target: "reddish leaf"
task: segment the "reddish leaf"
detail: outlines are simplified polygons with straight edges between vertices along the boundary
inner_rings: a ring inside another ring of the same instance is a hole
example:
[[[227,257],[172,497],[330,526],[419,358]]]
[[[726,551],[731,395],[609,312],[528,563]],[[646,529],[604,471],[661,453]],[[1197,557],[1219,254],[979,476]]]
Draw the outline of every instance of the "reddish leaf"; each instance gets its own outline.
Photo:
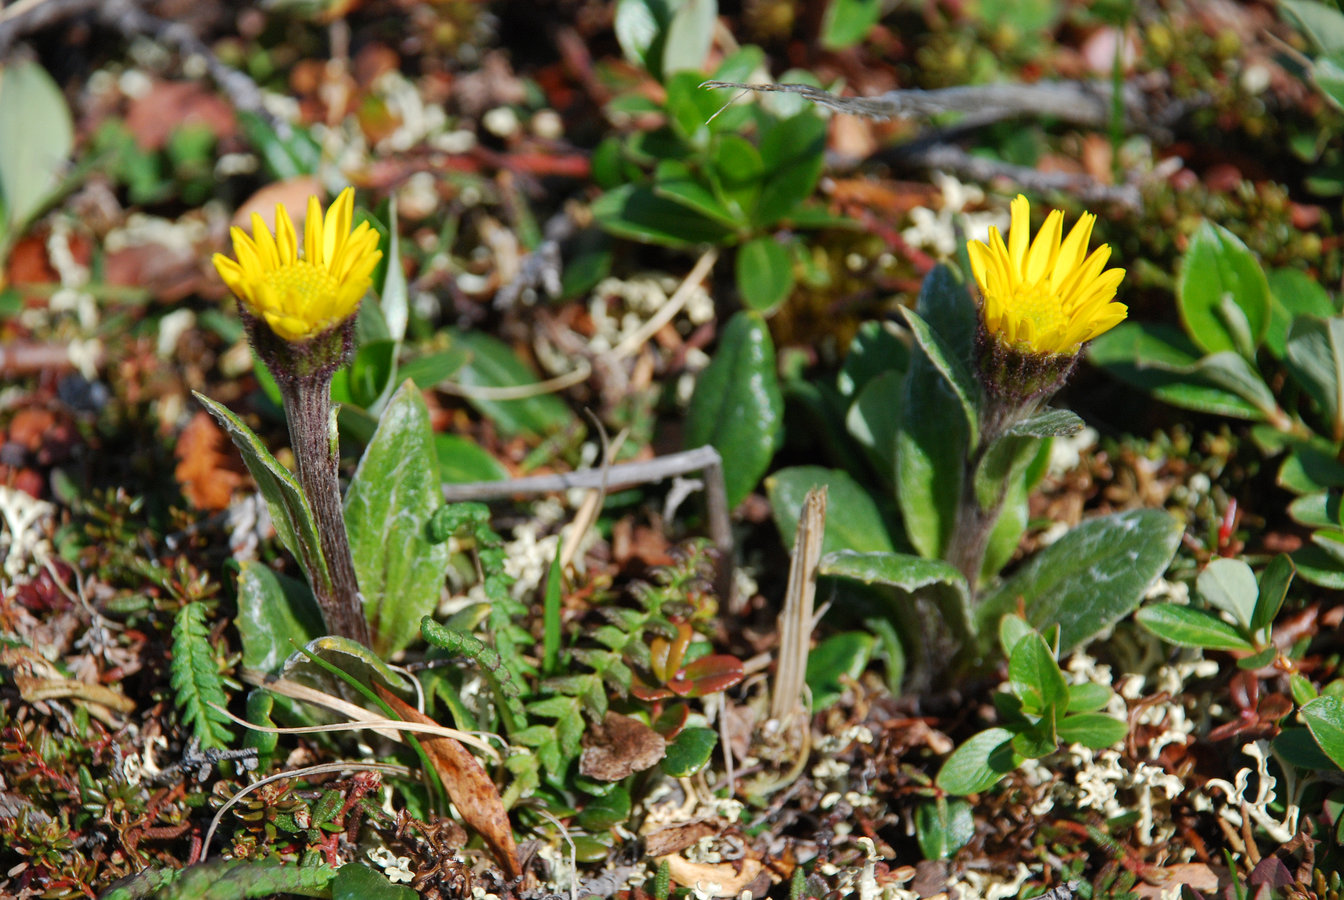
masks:
[[[684,728],[689,716],[689,707],[683,703],[675,703],[666,708],[653,722],[653,727],[665,740],[672,741]]]
[[[672,681],[668,682],[667,687],[679,696],[688,697],[699,697],[725,690],[739,683],[744,677],[742,662],[734,656],[721,654],[702,657],[684,667]]]
[[[477,759],[458,742],[447,736],[420,736],[419,741],[432,762],[450,797],[466,824],[480,834],[509,878],[516,879],[522,874],[511,824],[497,789]],[[382,699],[390,705],[403,720],[425,724],[439,724],[406,703],[382,686],[375,684],[374,688]]]
[[[206,412],[198,411],[181,433],[174,453],[179,461],[174,471],[175,477],[181,487],[183,495],[194,508],[201,510],[223,510],[228,507],[234,490],[245,481],[245,475],[240,471],[237,457],[224,434]]]

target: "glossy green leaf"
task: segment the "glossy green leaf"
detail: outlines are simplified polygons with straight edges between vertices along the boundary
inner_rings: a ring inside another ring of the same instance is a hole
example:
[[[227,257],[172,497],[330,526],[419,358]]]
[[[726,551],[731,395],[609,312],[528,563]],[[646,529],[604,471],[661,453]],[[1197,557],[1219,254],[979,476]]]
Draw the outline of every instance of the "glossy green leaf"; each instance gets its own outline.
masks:
[[[7,135],[0,143],[0,210],[5,216],[0,222],[0,253],[7,238],[11,240],[49,202],[61,183],[63,169],[74,146],[74,132],[72,116],[61,89],[40,63],[12,56],[0,65],[0,134]]]
[[[975,833],[975,822],[971,805],[961,799],[942,799],[922,802],[915,810],[915,830],[920,849],[925,859],[936,860],[949,858],[969,842]]]
[[[909,365],[910,347],[897,336],[893,326],[886,322],[867,321],[862,323],[851,341],[836,379],[836,385],[842,396],[854,401],[865,386],[876,378],[891,373],[903,376]]]
[[[1078,743],[1095,750],[1107,749],[1124,740],[1128,732],[1127,722],[1104,713],[1088,712],[1066,716],[1059,720],[1056,727],[1058,740],[1067,744]]]
[[[1079,684],[1070,684],[1069,689],[1069,697],[1066,709],[1069,713],[1092,712],[1105,707],[1109,702],[1113,692],[1108,686],[1091,682],[1086,682]]]
[[[1069,689],[1057,662],[1045,640],[1039,633],[1031,632],[1016,642],[1009,657],[1008,682],[1011,689],[1023,701],[1024,709],[1029,714],[1040,715],[1050,706],[1065,707],[1069,700]]]
[[[508,480],[510,472],[491,454],[470,438],[454,434],[438,433],[433,436],[440,480],[444,483],[458,484],[485,481],[495,481]]]
[[[1272,746],[1275,754],[1289,764],[1312,773],[1320,773],[1340,768],[1324,753],[1309,729],[1301,727],[1288,727],[1273,739]]]
[[[1014,752],[1030,759],[1038,759],[1050,754],[1058,748],[1057,721],[1060,712],[1058,706],[1046,706],[1042,715],[1035,721],[1028,725],[1016,729],[1010,745]]]
[[[744,224],[753,222],[766,171],[759,149],[738,134],[723,134],[711,145],[711,158],[707,173],[718,199],[731,213],[735,221]]]
[[[826,121],[808,108],[801,112],[771,125],[762,136],[760,150],[766,173],[755,215],[756,227],[764,229],[788,219],[815,190],[823,168],[827,129]],[[732,92],[724,92],[723,103],[732,97]]]
[[[944,617],[945,623],[959,639],[965,639],[972,634],[973,623],[968,589],[964,578],[957,569],[945,561],[891,552],[862,553],[851,550],[839,550],[825,555],[819,563],[819,574],[845,577],[866,584],[882,584],[897,588],[909,594],[920,594],[933,600]]]
[[[1272,391],[1256,368],[1244,358],[1230,351],[1225,351],[1206,356],[1188,368],[1172,370],[1177,374],[1192,376],[1220,390],[1225,391],[1243,400],[1257,411],[1259,419],[1272,420],[1278,415],[1278,406]]]
[[[454,332],[450,333],[454,342],[469,353],[469,362],[459,370],[457,380],[463,388],[482,387],[523,387],[537,384],[537,378],[508,345],[481,331]],[[553,393],[542,393],[520,399],[498,400],[472,395],[468,390],[467,399],[480,413],[490,419],[503,435],[510,437],[522,435],[540,437],[562,430],[574,422],[573,414],[565,403]]]
[[[771,313],[788,298],[793,289],[795,281],[792,256],[788,248],[769,235],[752,239],[744,244],[737,250],[735,274],[738,290],[747,306],[763,314]]]
[[[408,886],[392,884],[385,875],[359,863],[349,863],[340,867],[330,885],[330,895],[333,900],[417,900],[420,895]]]
[[[618,0],[615,7],[614,29],[617,40],[627,60],[656,73],[658,61],[650,57],[670,16],[669,5],[665,0]]]
[[[1260,575],[1258,598],[1251,622],[1252,631],[1257,632],[1271,626],[1281,609],[1296,571],[1289,556],[1281,553],[1272,560]]]
[[[726,228],[735,230],[745,225],[745,217],[736,213],[722,202],[692,171],[687,164],[679,160],[662,160],[655,169],[653,189],[657,196],[674,202]]]
[[[981,792],[988,789],[1023,762],[1024,758],[1014,752],[1011,743],[1014,733],[1004,728],[996,727],[979,732],[956,749],[941,767],[936,778],[937,787],[951,794],[963,795]]]
[[[666,749],[666,754],[661,764],[664,773],[672,777],[689,777],[702,769],[708,762],[717,744],[717,735],[713,729],[702,727],[692,727],[682,730]]]
[[[753,313],[741,312],[733,317],[722,331],[713,360],[700,376],[687,413],[685,447],[712,446],[721,454],[729,507],[735,507],[753,490],[766,470],[782,438],[783,401],[776,376],[774,347],[763,319]]]
[[[1267,280],[1258,260],[1238,237],[1224,227],[1205,221],[1193,236],[1182,260],[1177,286],[1178,306],[1187,334],[1206,353],[1232,351],[1249,358],[1264,338],[1269,321],[1269,289]]]
[[[1197,591],[1204,600],[1212,606],[1230,613],[1242,626],[1249,628],[1254,614],[1258,593],[1258,588],[1254,574],[1249,565],[1239,559],[1219,559],[1212,560],[1199,575],[1196,583]]]
[[[600,796],[591,798],[577,817],[578,824],[586,831],[600,832],[626,821],[629,817],[632,805],[628,789],[618,784],[615,788]]]
[[[301,564],[311,584],[325,585],[327,591],[331,591],[329,575],[310,507],[294,475],[275,459],[256,434],[228,409],[199,393],[193,392],[197,399],[215,419],[235,444],[267,504],[279,541]]]
[[[1173,604],[1156,604],[1139,610],[1135,615],[1135,620],[1146,629],[1169,643],[1180,646],[1217,650],[1251,651],[1255,647],[1234,627],[1209,611]]]
[[[1344,433],[1344,317],[1318,318],[1310,316],[1303,316],[1293,320],[1285,347],[1286,364],[1295,381],[1305,389],[1319,409],[1327,427],[1337,437]]]
[[[826,486],[828,494],[827,519],[822,549],[824,554],[844,549],[865,552],[893,552],[895,548],[890,537],[888,521],[870,492],[860,486],[847,472],[815,466],[801,466],[779,470],[767,478],[765,484],[775,522],[787,547],[793,546],[798,521],[807,492],[816,486]]]
[[[408,379],[392,397],[350,483],[345,500],[345,519],[364,607],[372,631],[375,650],[389,655],[403,649],[420,635],[420,619],[435,609],[448,565],[449,544],[430,542],[426,526],[433,513],[443,504],[435,448],[427,407],[418,389]]]
[[[237,582],[237,613],[233,622],[238,630],[243,653],[242,665],[264,673],[275,673],[295,649],[324,634],[321,613],[307,585],[275,572],[261,562],[250,560],[241,562]]]
[[[1165,571],[1178,546],[1183,529],[1179,521],[1160,510],[1132,510],[1084,522],[1027,561],[1015,574],[983,598],[977,613],[981,622],[996,622],[1001,615],[1015,608],[1020,599],[1024,603],[1027,621],[1039,631],[1055,623],[1061,627],[1059,654],[1063,657],[1136,608],[1150,584]]]
[[[900,416],[900,406],[904,390],[904,371],[889,370],[866,382],[852,404],[846,417],[846,428],[850,434],[871,456],[881,472],[894,472],[898,421]]]
[[[846,687],[846,682],[856,681],[864,672],[872,656],[876,641],[872,635],[857,631],[848,631],[836,634],[822,641],[808,654],[805,679],[811,694],[812,708],[814,712],[822,711],[840,699]]]
[[[732,234],[729,228],[682,204],[659,194],[651,186],[627,184],[606,192],[591,204],[591,211],[598,224],[613,235],[635,241],[679,248],[694,246],[702,243],[721,244]]]
[[[1344,590],[1344,567],[1334,558],[1316,546],[1304,546],[1291,553],[1292,561],[1303,579],[1312,584],[1336,590]]]
[[[1300,710],[1300,714],[1319,747],[1334,764],[1336,768],[1344,769],[1344,701],[1332,696],[1322,696],[1308,702]]]

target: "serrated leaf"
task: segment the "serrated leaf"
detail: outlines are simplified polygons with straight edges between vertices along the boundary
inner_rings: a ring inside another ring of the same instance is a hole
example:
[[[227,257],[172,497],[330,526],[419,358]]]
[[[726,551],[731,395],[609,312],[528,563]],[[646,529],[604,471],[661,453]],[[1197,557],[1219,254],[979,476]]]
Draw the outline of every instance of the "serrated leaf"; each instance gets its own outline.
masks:
[[[783,401],[776,376],[774,347],[763,319],[754,313],[738,312],[723,330],[713,360],[700,376],[687,415],[685,445],[689,448],[711,445],[721,454],[729,508],[737,506],[756,486],[769,465],[782,438]]]
[[[188,603],[181,607],[175,617],[173,632],[171,679],[175,703],[180,711],[182,722],[189,727],[202,748],[215,749],[227,747],[233,738],[226,715],[211,706],[227,707],[222,681],[209,640],[209,629],[205,619],[206,607],[200,603]]]

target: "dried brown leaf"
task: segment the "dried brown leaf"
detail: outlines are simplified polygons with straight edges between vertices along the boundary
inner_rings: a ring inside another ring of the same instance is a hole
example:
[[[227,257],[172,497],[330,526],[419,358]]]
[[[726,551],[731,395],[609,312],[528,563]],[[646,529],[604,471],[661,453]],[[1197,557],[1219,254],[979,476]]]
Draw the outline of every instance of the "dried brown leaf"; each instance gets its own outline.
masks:
[[[419,742],[433,764],[450,798],[467,825],[481,836],[511,880],[520,877],[522,872],[511,824],[499,792],[477,759],[458,742],[450,737],[421,737]],[[374,684],[375,691],[405,720],[427,724],[438,724],[381,686]]]
[[[175,451],[178,462],[174,472],[184,496],[198,510],[223,510],[228,507],[234,490],[245,480],[245,476],[237,469],[237,457],[224,451],[228,443],[226,437],[206,412],[198,411],[180,435]]]
[[[608,712],[601,724],[587,729],[584,735],[584,750],[580,758],[579,767],[581,774],[602,781],[615,782],[656,765],[665,755],[666,743],[663,737],[640,720],[614,712]]]

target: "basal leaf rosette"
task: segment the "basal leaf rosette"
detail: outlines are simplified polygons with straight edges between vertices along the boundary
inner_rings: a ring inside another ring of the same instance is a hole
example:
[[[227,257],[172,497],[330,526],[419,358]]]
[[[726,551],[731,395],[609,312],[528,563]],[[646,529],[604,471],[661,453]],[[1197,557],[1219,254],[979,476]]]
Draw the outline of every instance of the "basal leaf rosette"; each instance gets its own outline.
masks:
[[[252,215],[252,236],[237,227],[230,229],[236,260],[218,253],[212,258],[218,273],[239,300],[252,343],[278,379],[308,374],[316,368],[339,367],[350,348],[350,324],[371,284],[371,275],[381,256],[378,234],[367,221],[352,229],[354,189],[345,188],[324,215],[317,197],[310,196],[304,226],[303,252],[301,256],[297,232],[285,208],[277,204],[275,233],[271,232],[259,214]]]
[[[980,290],[980,368],[987,391],[1001,399],[1032,406],[1058,389],[1070,373],[1082,345],[1124,321],[1128,308],[1114,299],[1126,270],[1119,268],[1106,269],[1111,249],[1103,244],[1088,255],[1088,245],[1097,216],[1085,212],[1065,237],[1063,233],[1063,213],[1058,210],[1051,211],[1033,241],[1031,233],[1029,201],[1020,194],[1011,203],[1011,222],[1006,245],[997,228],[991,227],[988,242],[970,241],[968,251],[972,272]]]

